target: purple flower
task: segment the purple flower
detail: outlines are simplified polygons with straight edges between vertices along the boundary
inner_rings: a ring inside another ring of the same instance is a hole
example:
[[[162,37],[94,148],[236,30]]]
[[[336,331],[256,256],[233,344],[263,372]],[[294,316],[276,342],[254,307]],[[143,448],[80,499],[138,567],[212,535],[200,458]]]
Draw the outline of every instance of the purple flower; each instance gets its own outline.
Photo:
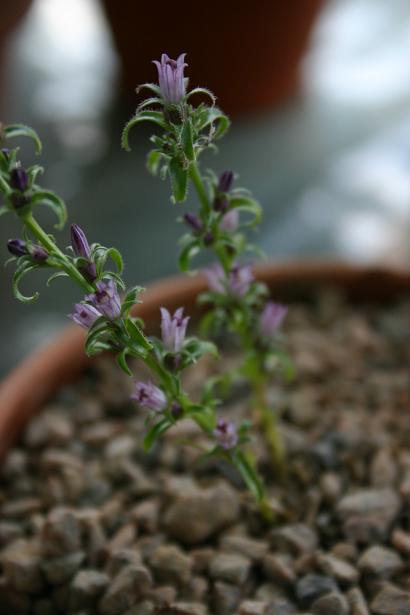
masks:
[[[166,308],[160,307],[161,315],[161,333],[163,342],[165,347],[169,352],[176,353],[181,350],[186,335],[186,331],[189,319],[189,317],[183,317],[183,308],[181,307],[177,309],[172,317],[169,311]]]
[[[90,302],[100,313],[108,318],[108,319],[113,320],[119,317],[121,312],[121,303],[116,284],[112,279],[100,281],[96,285],[96,289],[95,293],[86,296],[86,300]]]
[[[228,193],[231,189],[233,185],[234,179],[234,175],[232,171],[225,171],[220,175],[217,188],[218,192],[223,193]]]
[[[244,296],[248,291],[250,286],[254,279],[250,265],[235,265],[232,269],[229,275],[228,284],[229,289],[232,294],[238,297]]]
[[[210,267],[203,269],[203,272],[207,279],[210,290],[214,292],[221,293],[225,293],[226,290],[225,285],[225,274],[223,269],[221,265],[216,263]]]
[[[232,209],[224,215],[221,220],[220,225],[220,229],[228,233],[232,233],[236,231],[239,223],[239,213],[237,209]]]
[[[86,303],[79,303],[75,304],[73,313],[68,316],[77,324],[84,328],[89,329],[93,324],[102,314],[93,306]]]
[[[26,242],[20,239],[10,239],[7,243],[7,247],[10,253],[14,256],[18,257],[23,256],[28,254],[28,250]]]
[[[203,229],[203,224],[200,218],[196,214],[189,212],[183,215],[183,217],[186,224],[195,232],[201,232]]]
[[[23,192],[28,188],[28,175],[26,171],[20,167],[12,169],[10,176],[10,184],[13,189]]]
[[[48,250],[37,244],[28,244],[24,240],[18,239],[10,239],[7,243],[7,247],[10,253],[18,257],[27,255],[31,256],[33,260],[40,262],[46,261],[49,256]]]
[[[269,337],[273,336],[279,328],[283,321],[288,311],[287,307],[280,304],[269,301],[266,304],[260,316],[259,323],[259,329],[262,336]]]
[[[136,400],[140,406],[159,412],[165,409],[167,402],[166,396],[162,390],[151,382],[136,382],[135,392],[131,395],[131,399]]]
[[[82,257],[88,259],[90,258],[91,252],[89,244],[85,234],[81,228],[76,224],[71,224],[71,244],[74,252],[76,256]]]
[[[47,250],[41,246],[36,244],[34,244],[30,246],[30,254],[35,261],[42,262],[46,260],[49,256],[49,254]]]
[[[175,105],[181,102],[185,95],[184,69],[187,65],[184,61],[186,54],[181,54],[177,60],[170,59],[167,54],[162,54],[161,61],[154,61],[154,64],[157,66],[159,83],[163,100],[168,105]]]
[[[81,228],[76,224],[71,224],[71,245],[76,256],[86,259],[88,262],[78,268],[80,272],[89,282],[94,282],[97,276],[96,264],[91,259],[91,250],[85,234]]]
[[[227,421],[223,419],[219,419],[213,433],[219,445],[226,450],[232,449],[237,445],[238,441],[238,436],[235,424],[233,422]]]

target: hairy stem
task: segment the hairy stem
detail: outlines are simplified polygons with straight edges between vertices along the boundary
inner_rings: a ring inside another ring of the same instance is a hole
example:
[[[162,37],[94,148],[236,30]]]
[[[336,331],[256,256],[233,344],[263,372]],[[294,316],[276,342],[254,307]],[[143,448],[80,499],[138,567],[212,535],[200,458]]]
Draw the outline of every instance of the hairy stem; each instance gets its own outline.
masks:
[[[23,220],[25,225],[36,238],[43,247],[47,249],[50,255],[58,256],[61,260],[61,267],[80,287],[88,293],[94,292],[94,288],[81,274],[72,264],[44,230],[40,226],[31,213],[23,218]]]
[[[285,452],[281,436],[279,432],[277,419],[275,414],[269,406],[267,398],[267,387],[266,378],[262,377],[253,380],[252,384],[254,393],[254,409],[257,415],[257,419],[263,430],[273,460],[276,468],[282,476],[285,472]]]

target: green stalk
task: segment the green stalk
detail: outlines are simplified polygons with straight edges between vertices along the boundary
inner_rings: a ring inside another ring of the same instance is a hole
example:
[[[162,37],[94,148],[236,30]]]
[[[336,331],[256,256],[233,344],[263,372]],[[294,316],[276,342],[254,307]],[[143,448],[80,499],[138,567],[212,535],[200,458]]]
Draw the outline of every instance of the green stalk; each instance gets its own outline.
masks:
[[[267,387],[266,378],[262,376],[252,380],[253,391],[254,407],[259,423],[260,424],[269,447],[270,452],[275,465],[281,476],[285,474],[286,467],[285,460],[285,451],[281,437],[278,428],[278,423],[275,415],[270,408],[267,399]]]
[[[203,181],[199,170],[198,163],[195,161],[191,163],[189,173],[192,181],[194,185],[200,201],[201,205],[201,213],[208,214],[210,207],[210,203],[205,186]]]
[[[72,279],[88,293],[94,292],[94,288],[81,274],[72,264],[44,230],[40,226],[31,213],[29,213],[22,219],[25,225],[36,238],[43,247],[46,248],[50,255],[57,255],[61,260],[61,266],[70,277]]]

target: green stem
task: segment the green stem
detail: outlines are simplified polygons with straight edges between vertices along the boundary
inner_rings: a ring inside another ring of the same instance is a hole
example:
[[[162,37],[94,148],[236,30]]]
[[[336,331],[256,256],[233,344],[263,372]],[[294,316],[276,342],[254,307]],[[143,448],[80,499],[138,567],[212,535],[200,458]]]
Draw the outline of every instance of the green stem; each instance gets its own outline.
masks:
[[[257,414],[258,421],[262,428],[270,450],[270,452],[276,468],[283,476],[285,472],[285,451],[281,437],[278,428],[278,423],[275,415],[269,407],[267,396],[267,391],[266,380],[263,376],[253,380],[255,410]]]
[[[206,189],[200,173],[198,165],[196,161],[191,163],[189,174],[192,181],[194,185],[200,201],[201,205],[201,213],[207,214],[210,209],[210,203]]]
[[[48,252],[52,255],[58,256],[61,260],[61,268],[80,286],[88,293],[94,292],[93,286],[88,282],[68,259],[64,253],[57,246],[50,237],[41,227],[32,215],[31,212],[22,218],[25,225]]]

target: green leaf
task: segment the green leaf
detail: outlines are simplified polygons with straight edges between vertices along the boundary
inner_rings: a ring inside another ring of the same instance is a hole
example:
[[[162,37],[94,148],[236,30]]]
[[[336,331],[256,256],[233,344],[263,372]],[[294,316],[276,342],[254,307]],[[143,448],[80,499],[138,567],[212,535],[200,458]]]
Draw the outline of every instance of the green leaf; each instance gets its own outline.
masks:
[[[67,273],[63,271],[59,271],[50,276],[47,281],[47,286],[50,286],[52,282],[58,278],[65,277],[70,277]]]
[[[125,348],[117,355],[116,360],[119,366],[128,376],[132,377],[134,375],[133,374],[128,365],[126,359],[128,353],[128,349]]]
[[[189,119],[184,122],[181,135],[182,145],[184,153],[187,159],[191,161],[195,160],[195,155],[193,143],[193,138],[192,125]]]
[[[201,94],[205,95],[210,98],[212,102],[212,106],[214,106],[216,102],[216,98],[214,94],[208,89],[203,87],[197,87],[193,89],[187,94],[187,100],[192,96],[194,95]]]
[[[112,337],[112,332],[110,329],[110,324],[104,316],[102,316],[95,321],[90,329],[89,329],[85,343],[85,351],[88,356],[98,353],[102,350],[111,348],[110,342]]]
[[[171,180],[171,184],[174,202],[183,202],[186,198],[187,194],[188,180],[188,170],[183,168],[179,161],[174,158],[170,160],[169,168],[169,172]]]
[[[262,217],[262,208],[260,204],[255,200],[251,198],[245,197],[231,197],[230,202],[230,208],[235,209],[249,213],[254,217],[251,225],[256,225],[260,224]]]
[[[107,248],[98,244],[93,244],[91,248],[91,259],[95,262],[98,277],[113,277],[123,289],[124,287],[121,277],[117,277],[123,272],[123,260],[119,251],[115,248]],[[118,273],[107,271],[106,273],[104,270],[105,265],[108,258],[111,258],[117,268]]]
[[[31,201],[32,205],[41,204],[46,206],[50,208],[56,215],[58,219],[58,223],[54,227],[60,230],[63,228],[65,223],[67,219],[67,213],[65,204],[63,200],[52,192],[45,190],[38,190],[34,193]],[[37,186],[33,187],[37,189]]]
[[[0,218],[3,215],[8,213],[9,211],[9,209],[5,206],[0,206]]]
[[[124,322],[128,333],[133,341],[146,350],[152,350],[152,345],[148,339],[145,336],[139,327],[135,323],[131,318],[127,318]]]
[[[240,473],[245,483],[258,502],[263,501],[265,497],[264,488],[262,481],[257,471],[245,453],[240,450],[236,450],[232,456],[233,463]]]
[[[156,149],[152,149],[148,154],[147,159],[147,166],[148,170],[151,174],[155,176],[158,172],[160,167],[163,156],[162,152]]]
[[[146,83],[141,85],[136,88],[136,93],[139,94],[142,90],[146,89],[154,93],[156,96],[161,97],[161,89],[158,84],[150,83]]]
[[[136,286],[128,291],[122,303],[121,310],[121,314],[124,316],[128,316],[130,309],[136,304],[141,302],[138,299],[139,294],[145,290],[142,286]]]
[[[210,137],[214,139],[221,138],[229,128],[230,122],[229,118],[219,109],[216,107],[208,107],[204,106],[199,109],[197,116],[199,119],[198,131],[202,131],[209,127],[211,128]]]
[[[144,110],[144,111],[137,112],[135,116],[127,123],[122,133],[121,144],[123,149],[130,152],[129,139],[129,134],[132,128],[138,124],[144,122],[151,122],[157,125],[165,130],[167,129],[167,123],[161,111]]]
[[[24,303],[30,303],[36,300],[39,296],[38,292],[31,296],[26,296],[21,293],[19,289],[19,285],[22,279],[26,274],[35,269],[39,268],[38,264],[33,263],[28,261],[23,261],[17,268],[13,276],[12,285],[13,291],[15,298]]]
[[[178,260],[179,269],[185,273],[189,270],[192,259],[199,253],[200,249],[200,240],[197,238],[192,238],[182,249],[179,255]]]
[[[24,136],[33,139],[35,143],[36,149],[36,153],[40,154],[42,150],[42,144],[36,132],[31,128],[25,125],[21,124],[14,124],[3,127],[3,133],[6,138],[12,138]]]
[[[154,104],[163,104],[161,98],[157,97],[149,97],[143,101],[138,105],[136,113],[138,113],[147,107]]]
[[[145,451],[150,451],[155,442],[174,424],[167,417],[163,417],[150,429],[144,438],[143,446]]]
[[[211,433],[215,429],[216,425],[216,416],[214,408],[210,404],[210,406],[196,404],[192,404],[187,410],[187,412],[192,418],[200,427],[203,430],[208,433]]]

